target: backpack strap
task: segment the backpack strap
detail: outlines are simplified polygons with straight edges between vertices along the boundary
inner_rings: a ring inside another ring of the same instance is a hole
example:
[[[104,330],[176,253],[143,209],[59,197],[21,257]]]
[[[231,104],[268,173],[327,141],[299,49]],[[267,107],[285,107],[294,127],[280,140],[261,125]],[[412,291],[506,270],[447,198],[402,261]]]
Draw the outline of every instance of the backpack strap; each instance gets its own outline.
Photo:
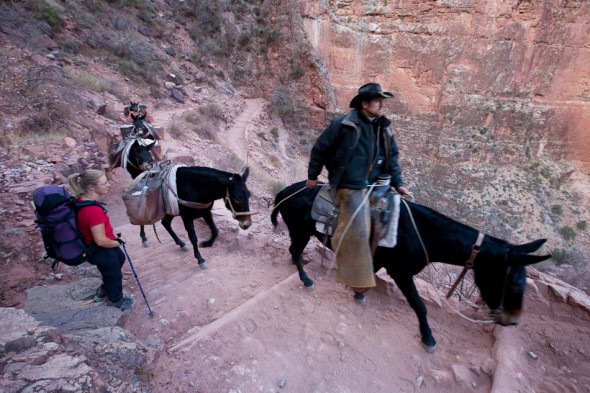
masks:
[[[89,206],[97,206],[101,208],[105,214],[109,211],[104,207],[105,203],[94,201],[96,200],[83,201],[79,202],[73,197],[72,196],[71,201],[73,206],[76,211],[76,213],[82,208]]]

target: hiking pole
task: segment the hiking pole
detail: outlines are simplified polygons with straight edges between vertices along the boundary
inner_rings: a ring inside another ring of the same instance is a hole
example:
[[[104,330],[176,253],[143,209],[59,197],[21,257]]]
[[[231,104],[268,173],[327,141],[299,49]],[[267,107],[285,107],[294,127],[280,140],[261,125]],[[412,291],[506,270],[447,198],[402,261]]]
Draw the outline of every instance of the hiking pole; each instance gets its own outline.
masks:
[[[125,246],[125,242],[120,238],[120,234],[121,233],[117,234],[117,241],[122,245],[123,249],[135,278],[137,282],[142,295],[149,311],[149,316],[152,317],[154,316],[154,313],[149,304],[138,277],[134,268],[131,260]]]

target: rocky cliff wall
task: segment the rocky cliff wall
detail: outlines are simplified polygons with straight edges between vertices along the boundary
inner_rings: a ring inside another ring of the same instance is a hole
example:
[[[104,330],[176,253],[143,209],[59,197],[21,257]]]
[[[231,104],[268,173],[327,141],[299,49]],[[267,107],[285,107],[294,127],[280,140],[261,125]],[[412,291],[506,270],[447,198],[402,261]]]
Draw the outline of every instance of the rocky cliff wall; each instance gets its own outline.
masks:
[[[433,131],[448,139],[459,136],[449,132],[448,124],[459,120],[463,126],[496,129],[507,134],[535,134],[535,144],[530,154],[545,153],[538,150],[549,142],[553,148],[548,152],[581,161],[588,169],[590,144],[584,134],[590,125],[590,43],[590,3],[586,1],[547,0],[543,1],[484,1],[464,0],[432,1],[383,0],[377,1],[301,1],[307,36],[319,53],[329,72],[331,82],[336,89],[339,108],[346,108],[357,87],[368,80],[376,80],[397,94],[391,111],[414,117],[431,118]],[[512,113],[524,112],[529,120],[527,124],[522,123],[521,115],[505,116],[496,112],[507,105]]]

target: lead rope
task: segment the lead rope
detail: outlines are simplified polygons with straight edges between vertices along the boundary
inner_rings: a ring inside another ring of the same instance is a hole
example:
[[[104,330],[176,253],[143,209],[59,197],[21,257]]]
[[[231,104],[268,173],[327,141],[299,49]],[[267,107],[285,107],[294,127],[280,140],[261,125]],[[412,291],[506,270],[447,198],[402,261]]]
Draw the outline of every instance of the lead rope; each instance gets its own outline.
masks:
[[[492,320],[476,320],[466,316],[452,306],[448,301],[446,297],[442,295],[442,294],[436,286],[432,277],[432,270],[430,270],[430,279],[433,286],[436,292],[447,306],[454,312],[463,318],[473,323],[485,324],[496,323]],[[408,212],[411,221],[419,241],[421,245],[425,255],[426,260],[426,264],[436,271],[436,269],[430,260],[427,250],[421,236],[414,219],[410,209],[406,201],[403,198],[402,201]]]
[[[379,184],[376,183],[372,183],[369,188],[368,191],[362,201],[357,208],[350,219],[341,235],[337,246],[334,251],[335,255],[337,255],[340,248],[343,240],[352,223],[357,215],[366,203],[371,194],[372,191],[375,186]]]
[[[271,214],[284,202],[294,196],[300,192],[301,192],[307,188],[308,187],[304,186],[302,188],[296,191],[282,200],[276,205],[275,205],[271,211]],[[324,184],[318,184],[317,187],[320,187],[327,186],[330,184],[326,183]]]

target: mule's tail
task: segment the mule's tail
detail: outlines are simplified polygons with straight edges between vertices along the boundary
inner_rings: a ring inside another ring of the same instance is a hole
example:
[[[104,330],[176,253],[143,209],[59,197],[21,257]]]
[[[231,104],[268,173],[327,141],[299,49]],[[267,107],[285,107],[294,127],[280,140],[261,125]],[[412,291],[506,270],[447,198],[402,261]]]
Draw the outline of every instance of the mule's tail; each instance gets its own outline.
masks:
[[[295,183],[289,186],[278,192],[275,198],[273,208],[271,215],[271,221],[275,229],[278,224],[277,218],[279,211],[279,206],[284,202],[302,191],[306,191],[305,185],[306,181],[300,181],[302,182]]]
[[[277,198],[276,197],[273,207],[274,205],[271,215],[271,221],[274,227],[276,228],[278,224],[277,217],[279,212],[278,205],[278,195]]]

